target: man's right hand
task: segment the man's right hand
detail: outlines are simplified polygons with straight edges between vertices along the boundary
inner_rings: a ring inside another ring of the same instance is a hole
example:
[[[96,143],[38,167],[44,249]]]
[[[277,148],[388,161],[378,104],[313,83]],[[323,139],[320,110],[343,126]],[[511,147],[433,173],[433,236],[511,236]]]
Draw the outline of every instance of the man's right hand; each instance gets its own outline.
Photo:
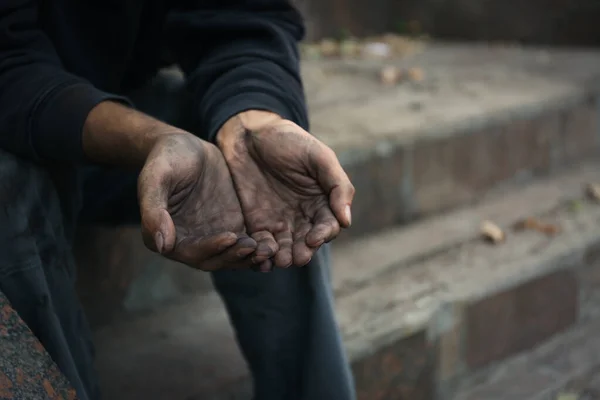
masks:
[[[138,182],[138,193],[142,222],[142,232],[144,241],[147,247],[171,259],[205,271],[212,271],[222,269],[250,267],[252,264],[249,257],[256,249],[257,243],[245,234],[244,220],[238,199],[225,161],[217,147],[185,132],[162,135],[155,143],[140,174]]]
[[[251,267],[250,256],[257,247],[256,242],[245,234],[244,219],[228,168],[220,151],[213,145],[197,138],[191,134],[117,103],[106,101],[97,105],[89,114],[84,124],[82,144],[85,155],[92,162],[125,168],[130,167],[141,170],[138,182],[138,195],[142,220],[143,239],[147,247],[169,258],[199,269],[209,271],[221,269]]]

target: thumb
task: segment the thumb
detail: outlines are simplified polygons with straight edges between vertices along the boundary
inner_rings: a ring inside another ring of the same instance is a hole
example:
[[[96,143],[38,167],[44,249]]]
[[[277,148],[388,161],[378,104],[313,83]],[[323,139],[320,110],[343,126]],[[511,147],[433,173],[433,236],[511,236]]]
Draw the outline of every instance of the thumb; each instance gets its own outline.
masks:
[[[145,245],[150,249],[164,255],[172,252],[175,246],[176,238],[176,233],[174,223],[167,209],[170,192],[168,186],[168,177],[164,174],[157,174],[156,168],[150,173],[145,167],[140,174],[138,181],[138,198],[141,216],[142,235]]]
[[[321,148],[313,158],[314,168],[315,166],[317,180],[322,189],[329,195],[329,204],[336,218],[342,227],[346,228],[351,225],[351,207],[353,199],[355,193],[355,189],[347,175],[340,164],[333,150],[321,143]]]

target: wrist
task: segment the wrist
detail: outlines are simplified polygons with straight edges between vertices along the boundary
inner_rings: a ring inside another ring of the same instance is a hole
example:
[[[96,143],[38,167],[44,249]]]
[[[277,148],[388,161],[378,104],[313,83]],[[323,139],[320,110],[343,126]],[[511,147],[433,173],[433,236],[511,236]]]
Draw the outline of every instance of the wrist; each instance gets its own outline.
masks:
[[[84,125],[82,136],[82,144],[84,152],[91,161],[99,163],[117,166],[124,166],[141,167],[158,140],[163,136],[175,133],[188,133],[164,123],[138,111],[115,102],[106,101],[99,104],[89,113]]]
[[[221,150],[231,149],[234,144],[248,131],[257,131],[281,121],[283,118],[277,114],[269,111],[259,110],[249,110],[239,113],[227,120],[219,130],[216,137],[216,143]]]

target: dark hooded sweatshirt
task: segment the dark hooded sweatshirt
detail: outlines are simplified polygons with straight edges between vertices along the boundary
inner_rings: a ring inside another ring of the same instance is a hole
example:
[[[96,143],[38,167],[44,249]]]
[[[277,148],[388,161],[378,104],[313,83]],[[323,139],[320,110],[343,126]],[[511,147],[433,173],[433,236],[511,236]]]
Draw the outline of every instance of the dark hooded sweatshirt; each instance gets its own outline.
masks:
[[[178,64],[187,76],[187,90],[191,96],[195,133],[204,138],[212,138],[220,126],[232,115],[248,109],[262,109],[275,112],[287,118],[306,124],[305,108],[300,78],[296,42],[302,38],[304,30],[299,13],[285,0],[0,0],[0,148],[36,161],[83,162],[81,139],[83,124],[90,110],[101,101],[109,99],[127,102],[123,94],[142,85],[168,63]]]

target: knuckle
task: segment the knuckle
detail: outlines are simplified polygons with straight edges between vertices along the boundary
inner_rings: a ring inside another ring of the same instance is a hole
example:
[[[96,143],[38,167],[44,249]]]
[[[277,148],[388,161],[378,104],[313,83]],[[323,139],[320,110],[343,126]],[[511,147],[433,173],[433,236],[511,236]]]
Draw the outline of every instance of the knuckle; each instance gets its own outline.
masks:
[[[336,220],[332,225],[331,234],[333,238],[337,237],[341,231],[341,229],[340,225]]]
[[[328,164],[332,162],[337,162],[337,156],[333,149],[332,149],[328,146],[324,144],[322,144],[322,150],[320,159],[321,163]]]
[[[348,184],[348,191],[349,195],[353,197],[355,195],[356,191],[355,187],[350,181]]]

